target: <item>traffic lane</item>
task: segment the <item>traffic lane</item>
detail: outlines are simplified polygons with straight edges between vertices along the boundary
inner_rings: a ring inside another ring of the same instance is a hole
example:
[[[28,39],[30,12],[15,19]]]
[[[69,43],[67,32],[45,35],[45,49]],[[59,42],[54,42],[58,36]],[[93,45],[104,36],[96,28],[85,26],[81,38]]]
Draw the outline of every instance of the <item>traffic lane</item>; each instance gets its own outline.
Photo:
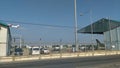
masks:
[[[99,68],[97,66],[105,65],[104,66],[107,64],[109,64],[114,63],[112,64],[117,63],[119,62],[120,64],[120,58],[119,60],[120,56],[110,56],[108,57],[96,57],[88,58],[84,58],[79,60],[79,58],[77,59],[73,59],[69,61],[65,61],[64,63],[60,63],[59,65],[53,65],[41,66],[41,68],[91,68],[96,67]],[[72,62],[72,60],[73,60],[73,61]]]
[[[64,68],[68,67],[66,68],[74,68],[84,66],[88,65],[86,66],[88,66],[100,64],[110,63],[115,62],[120,62],[120,58],[119,60],[120,56],[119,55],[115,55],[113,56],[108,56],[94,57],[79,58],[73,58],[63,59],[49,60],[45,60],[31,61],[27,62],[29,61],[25,62],[18,62],[12,63],[0,64],[0,68],[29,68],[27,67],[32,68],[62,68],[60,67]]]

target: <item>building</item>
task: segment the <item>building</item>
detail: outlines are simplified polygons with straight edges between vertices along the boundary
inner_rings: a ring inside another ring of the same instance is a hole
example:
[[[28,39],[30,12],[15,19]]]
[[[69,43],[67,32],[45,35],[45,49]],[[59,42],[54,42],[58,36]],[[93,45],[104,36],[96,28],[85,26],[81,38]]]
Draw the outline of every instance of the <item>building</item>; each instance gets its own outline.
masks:
[[[0,22],[0,56],[6,56],[10,55],[10,54],[11,40],[12,40],[9,26],[6,24],[2,22]]]
[[[100,34],[104,35],[104,42],[106,49],[111,50],[120,50],[120,22],[118,21],[107,19],[103,18],[99,20],[83,28],[79,30],[78,29],[78,33],[82,33],[95,34]]]

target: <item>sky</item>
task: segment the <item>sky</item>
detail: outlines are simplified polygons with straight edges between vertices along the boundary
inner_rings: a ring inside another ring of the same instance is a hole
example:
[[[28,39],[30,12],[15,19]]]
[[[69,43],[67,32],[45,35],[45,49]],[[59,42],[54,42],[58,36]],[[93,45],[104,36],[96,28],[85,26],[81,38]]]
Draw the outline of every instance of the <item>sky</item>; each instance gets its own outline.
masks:
[[[20,26],[20,28],[16,29],[15,28],[11,28],[11,32],[12,36],[21,36],[23,37],[25,41],[33,41],[31,42],[38,41],[38,42],[41,40],[47,42],[58,42],[61,40],[64,42],[69,42],[73,43],[74,41],[74,27],[74,0],[0,0],[0,20],[2,20],[6,23],[8,24],[12,24],[16,25],[19,24]],[[120,21],[120,13],[119,15],[120,9],[120,0],[76,0],[77,2],[77,17],[78,29],[80,29],[90,24],[90,15],[92,18],[92,22],[94,22],[102,18],[106,18],[110,17],[111,19]],[[83,42],[85,40],[90,41],[90,35],[82,34],[78,34],[78,38],[79,42]],[[94,35],[95,38],[104,39],[100,37],[103,35]],[[80,13],[83,13],[83,16],[80,16]],[[90,14],[90,9],[92,12],[91,16]],[[25,24],[25,23],[29,23],[30,24]],[[58,27],[59,26],[61,27]]]

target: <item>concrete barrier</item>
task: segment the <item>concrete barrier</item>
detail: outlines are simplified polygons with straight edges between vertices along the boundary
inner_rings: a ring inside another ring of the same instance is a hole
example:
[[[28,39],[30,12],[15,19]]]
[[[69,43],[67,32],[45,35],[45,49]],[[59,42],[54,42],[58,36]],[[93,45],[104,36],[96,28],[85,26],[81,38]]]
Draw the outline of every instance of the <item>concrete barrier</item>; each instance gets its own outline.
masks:
[[[68,53],[56,54],[42,55],[26,56],[18,56],[4,57],[0,57],[0,62],[2,63],[3,62],[7,62],[20,61],[34,60],[40,60],[38,59],[43,60],[47,59],[45,60],[50,59],[54,59],[65,58],[78,57],[84,57],[95,56],[99,56],[112,55],[116,55],[120,54],[120,51],[96,51],[94,52],[88,52],[74,53]]]

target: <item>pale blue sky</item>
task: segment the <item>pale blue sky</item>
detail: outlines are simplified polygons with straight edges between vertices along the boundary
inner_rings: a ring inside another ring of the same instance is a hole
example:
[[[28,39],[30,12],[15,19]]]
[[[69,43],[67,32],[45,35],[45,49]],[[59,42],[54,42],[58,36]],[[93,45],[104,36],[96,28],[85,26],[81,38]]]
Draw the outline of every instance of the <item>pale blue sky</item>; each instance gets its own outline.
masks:
[[[61,39],[65,42],[73,42],[74,40],[74,29],[72,28],[62,28],[47,26],[34,25],[22,24],[23,23],[43,24],[52,25],[67,26],[74,27],[74,0],[0,0],[0,20],[10,21],[14,21],[12,22],[5,22],[8,23],[15,24],[19,24],[21,25],[20,29],[13,29],[11,30],[13,35],[17,35],[21,34],[27,42],[28,41],[39,41],[40,38],[45,41],[50,41],[55,42],[60,40]],[[92,20],[93,22],[98,20],[104,17],[106,17],[110,16],[110,18],[116,20],[120,21],[120,13],[119,15],[120,9],[120,0],[77,0],[77,9],[78,21],[78,25],[79,29],[90,24],[90,15],[88,11],[91,9],[92,11]],[[89,39],[89,37],[85,37],[85,35],[81,34],[79,34],[79,41],[83,41],[84,40]],[[81,11],[82,13],[86,12],[88,12],[83,15],[85,16],[80,16]]]

